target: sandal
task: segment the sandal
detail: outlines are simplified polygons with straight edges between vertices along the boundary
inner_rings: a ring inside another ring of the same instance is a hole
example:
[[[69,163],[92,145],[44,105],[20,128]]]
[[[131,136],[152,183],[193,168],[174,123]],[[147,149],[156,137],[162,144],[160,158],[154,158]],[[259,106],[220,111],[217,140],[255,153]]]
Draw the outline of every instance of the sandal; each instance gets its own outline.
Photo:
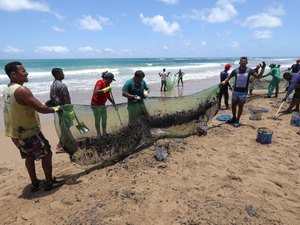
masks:
[[[230,118],[232,119],[226,121],[226,123],[230,124],[234,124],[236,122],[236,118],[234,117]]]
[[[235,127],[239,127],[240,125],[240,123],[238,122],[236,122],[232,125]]]
[[[45,180],[37,180],[37,183],[33,185],[33,183],[31,187],[31,192],[33,193],[38,191],[42,188],[45,187],[46,183]]]
[[[51,185],[47,185],[45,186],[44,191],[50,191],[54,189],[62,186],[65,182],[64,180],[58,181],[54,178],[53,177],[52,183]]]

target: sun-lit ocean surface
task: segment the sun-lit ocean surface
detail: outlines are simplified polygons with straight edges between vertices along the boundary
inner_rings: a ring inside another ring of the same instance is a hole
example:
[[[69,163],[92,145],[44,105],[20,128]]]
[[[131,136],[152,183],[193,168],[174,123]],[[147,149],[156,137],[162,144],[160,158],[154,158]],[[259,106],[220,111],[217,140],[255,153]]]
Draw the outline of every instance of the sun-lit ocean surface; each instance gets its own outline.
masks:
[[[143,70],[146,75],[145,79],[148,84],[161,82],[158,74],[164,68],[172,74],[176,73],[180,68],[185,74],[184,80],[199,79],[204,79],[209,77],[218,76],[223,69],[225,64],[230,63],[233,69],[238,66],[239,58],[200,58],[133,58],[111,59],[44,59],[20,60],[25,66],[29,75],[29,82],[24,84],[31,89],[34,95],[44,95],[48,93],[53,79],[51,72],[52,68],[57,67],[61,67],[65,73],[65,78],[64,83],[66,83],[70,91],[77,91],[92,90],[96,81],[101,78],[101,73],[105,71],[109,71],[115,74],[116,81],[111,86],[123,86],[126,80],[132,77],[136,70]],[[264,60],[268,64],[273,63],[280,64],[282,70],[286,69],[295,62],[295,58],[291,57],[282,57],[262,58],[257,57],[249,59],[248,67],[253,67]],[[4,65],[12,60],[0,60],[0,92],[2,93],[3,88],[8,84],[9,80],[4,71]]]

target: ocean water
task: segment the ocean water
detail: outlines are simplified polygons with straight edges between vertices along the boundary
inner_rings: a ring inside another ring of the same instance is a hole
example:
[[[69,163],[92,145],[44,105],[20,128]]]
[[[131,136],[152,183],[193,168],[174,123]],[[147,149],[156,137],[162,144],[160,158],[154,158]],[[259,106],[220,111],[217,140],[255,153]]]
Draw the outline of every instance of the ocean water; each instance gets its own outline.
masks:
[[[225,64],[230,63],[233,68],[238,67],[239,57],[225,58],[212,58],[200,57],[198,58],[143,58],[101,59],[32,59],[20,60],[23,64],[29,74],[28,78],[29,82],[24,85],[30,88],[34,95],[44,95],[49,93],[51,83],[53,82],[53,77],[51,73],[52,68],[59,67],[63,69],[65,74],[64,82],[70,91],[84,91],[92,90],[96,81],[101,78],[102,72],[107,71],[112,72],[115,76],[116,81],[112,83],[112,87],[115,86],[122,87],[126,80],[131,78],[136,70],[143,70],[146,76],[145,79],[149,85],[160,82],[160,78],[158,74],[164,68],[173,75],[180,69],[185,73],[184,80],[199,80],[211,77],[218,76],[223,69]],[[272,63],[280,64],[282,70],[286,69],[292,65],[295,61],[295,57],[273,57],[265,58],[253,57],[248,59],[248,66],[254,68],[256,64],[266,61],[267,66]],[[0,60],[0,93],[9,82],[9,80],[4,70],[4,65],[12,60]]]

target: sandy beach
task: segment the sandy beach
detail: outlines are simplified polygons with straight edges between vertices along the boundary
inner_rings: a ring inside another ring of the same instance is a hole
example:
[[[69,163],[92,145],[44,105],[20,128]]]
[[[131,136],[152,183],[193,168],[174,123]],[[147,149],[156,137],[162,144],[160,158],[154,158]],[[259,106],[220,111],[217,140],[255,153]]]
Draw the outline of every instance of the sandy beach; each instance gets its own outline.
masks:
[[[218,115],[231,114],[231,110],[221,110],[210,122],[207,136],[192,136],[182,139],[170,139],[170,159],[166,162],[160,162],[155,159],[153,146],[143,150],[113,165],[102,168],[95,166],[82,166],[71,163],[67,154],[53,154],[53,174],[58,178],[66,179],[66,184],[59,189],[48,192],[40,191],[34,194],[30,192],[29,177],[18,151],[9,138],[5,137],[2,130],[0,136],[2,157],[0,157],[0,203],[2,211],[0,218],[1,224],[99,224],[116,225],[120,224],[135,225],[157,225],[236,224],[270,224],[295,225],[300,223],[300,137],[297,133],[300,127],[290,126],[291,114],[282,115],[276,120],[271,118],[278,109],[283,93],[277,98],[263,98],[267,91],[254,91],[254,95],[247,100],[241,120],[241,126],[237,128],[216,119]],[[53,123],[53,115],[42,115],[42,131],[54,148],[58,140]],[[266,127],[273,131],[272,144],[261,144],[256,141],[258,127]],[[251,105],[268,109],[268,113],[263,113],[261,120],[249,120],[250,112],[246,109]],[[183,91],[185,95],[202,88],[195,82],[186,82]],[[77,95],[71,94],[73,103],[89,104],[89,98],[83,98],[84,94]],[[114,95],[119,103],[125,100],[120,96],[121,90],[116,88]],[[39,179],[44,178],[39,161],[36,163]],[[157,85],[150,89],[153,96],[160,95]],[[213,83],[217,80],[211,80],[205,85]]]

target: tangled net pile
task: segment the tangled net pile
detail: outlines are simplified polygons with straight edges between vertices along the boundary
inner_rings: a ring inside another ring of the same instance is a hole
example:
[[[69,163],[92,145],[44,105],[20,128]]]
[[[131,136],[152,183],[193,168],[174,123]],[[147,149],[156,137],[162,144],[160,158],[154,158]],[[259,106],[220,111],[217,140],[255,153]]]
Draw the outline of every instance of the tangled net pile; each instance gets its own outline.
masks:
[[[140,118],[133,123],[128,124],[128,120],[127,103],[118,104],[117,109],[112,106],[107,106],[107,134],[103,136],[98,136],[94,124],[94,116],[90,105],[64,105],[62,111],[55,115],[55,124],[56,130],[65,151],[69,154],[72,161],[79,164],[103,164],[119,160],[153,144],[157,140],[163,138],[183,138],[197,133],[197,122],[201,121],[208,122],[214,117],[218,110],[218,100],[219,86],[217,85],[210,88],[188,96],[176,97],[167,97],[163,98],[155,97],[146,99],[145,103],[149,116]],[[256,82],[256,89],[266,89],[269,83],[267,79]],[[285,88],[286,83],[282,82],[281,89]]]

